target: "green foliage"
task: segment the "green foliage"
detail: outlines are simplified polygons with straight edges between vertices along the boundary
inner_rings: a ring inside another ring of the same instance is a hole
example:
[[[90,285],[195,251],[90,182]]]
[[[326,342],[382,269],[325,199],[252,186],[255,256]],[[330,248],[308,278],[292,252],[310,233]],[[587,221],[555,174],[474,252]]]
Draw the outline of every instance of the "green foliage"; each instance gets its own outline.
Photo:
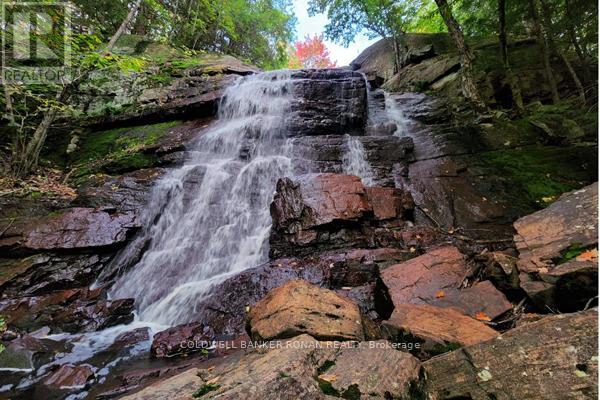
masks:
[[[347,0],[343,1],[333,0],[309,0],[309,15],[326,12],[328,17],[328,23],[325,28],[325,36],[346,46],[353,41],[358,33],[365,31],[370,38],[383,37],[392,37],[400,35],[406,31],[420,6],[420,2],[416,0],[405,0],[401,1],[389,0]]]
[[[579,243],[572,243],[569,247],[565,249],[560,252],[560,256],[552,259],[555,264],[558,265],[565,263],[577,257],[586,251],[595,248],[595,246],[584,246]]]
[[[210,392],[220,389],[220,385],[213,383],[208,383],[203,385],[197,390],[192,394],[192,397],[197,398],[199,398]]]

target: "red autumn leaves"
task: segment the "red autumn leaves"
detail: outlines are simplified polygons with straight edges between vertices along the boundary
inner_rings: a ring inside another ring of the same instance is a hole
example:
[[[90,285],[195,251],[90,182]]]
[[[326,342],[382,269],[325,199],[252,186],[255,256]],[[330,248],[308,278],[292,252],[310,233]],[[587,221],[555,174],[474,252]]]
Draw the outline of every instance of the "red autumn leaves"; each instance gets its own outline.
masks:
[[[331,60],[329,51],[323,41],[322,36],[316,34],[312,37],[307,35],[303,41],[297,41],[291,50],[291,54],[289,56],[289,68],[293,69],[308,68],[333,68],[337,66],[335,62]]]

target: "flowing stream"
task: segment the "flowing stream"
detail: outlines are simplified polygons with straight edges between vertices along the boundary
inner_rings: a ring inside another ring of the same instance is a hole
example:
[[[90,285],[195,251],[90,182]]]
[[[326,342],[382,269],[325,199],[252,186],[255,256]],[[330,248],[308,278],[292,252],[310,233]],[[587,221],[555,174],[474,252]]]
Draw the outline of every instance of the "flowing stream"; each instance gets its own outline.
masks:
[[[213,286],[239,271],[256,266],[267,259],[271,221],[269,210],[277,178],[291,175],[291,147],[286,137],[285,118],[289,111],[293,90],[291,78],[288,71],[275,71],[241,78],[226,90],[219,108],[219,121],[197,140],[185,165],[161,179],[154,189],[152,201],[147,210],[147,227],[143,235],[149,242],[148,248],[136,265],[118,279],[110,293],[113,298],[135,297],[139,320],[168,325],[172,325],[188,322],[194,317],[194,308]],[[126,262],[129,255],[124,253],[119,262]]]
[[[404,115],[402,111],[398,106],[396,102],[388,92],[384,92],[385,100],[385,106],[386,114],[390,120],[396,124],[396,130],[394,134],[396,136],[405,136],[406,134],[408,119]]]

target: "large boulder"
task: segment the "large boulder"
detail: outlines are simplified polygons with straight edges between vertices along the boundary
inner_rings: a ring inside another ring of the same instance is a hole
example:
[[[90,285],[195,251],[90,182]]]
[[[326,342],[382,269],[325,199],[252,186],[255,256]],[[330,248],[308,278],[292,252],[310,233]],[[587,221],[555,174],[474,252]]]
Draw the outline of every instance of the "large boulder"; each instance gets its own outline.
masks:
[[[350,175],[323,173],[302,175],[294,180],[287,178],[280,179],[277,184],[276,194],[271,205],[273,224],[270,240],[270,253],[272,257],[298,254],[343,247],[384,247],[400,240],[398,233],[387,228],[400,228],[411,215],[413,204],[411,196],[403,190],[390,188],[370,188],[366,190],[358,177]]]
[[[423,342],[419,349],[434,354],[454,349],[456,345],[467,346],[492,339],[500,334],[496,331],[490,328],[483,323],[452,308],[444,308],[423,304],[419,305],[411,304],[401,304],[396,306],[390,318],[383,323],[384,327],[383,332],[387,332],[390,338],[401,341],[412,337]]]
[[[577,399],[590,399],[598,397],[598,318],[596,308],[582,313],[556,315],[547,317],[511,330],[495,339],[467,347],[429,360],[423,364],[428,378],[428,390],[430,398],[435,400],[465,398],[476,400],[499,399],[546,399],[550,400]]]
[[[517,220],[514,225],[516,232],[514,239],[519,255],[517,266],[520,273],[521,285],[535,304],[544,309],[546,305],[565,311],[573,311],[583,308],[587,302],[598,294],[597,282],[598,270],[597,245],[598,241],[598,184],[595,183],[584,188],[565,194],[558,200],[545,209]]]
[[[384,283],[388,290],[394,305],[407,304],[428,304],[443,307],[453,307],[472,317],[496,318],[512,308],[511,304],[502,293],[497,290],[489,281],[479,282],[468,288],[463,288],[463,284],[470,270],[466,263],[466,258],[456,247],[446,246],[431,251],[403,263],[392,266],[382,271],[381,276]]]
[[[226,399],[269,400],[292,399],[322,400],[341,398],[365,398],[370,395],[379,398],[410,398],[410,391],[421,384],[420,372],[421,368],[418,360],[406,353],[398,351],[385,341],[363,342],[356,346],[339,348],[332,342],[320,342],[306,334],[286,341],[269,342],[262,348],[243,354],[239,353],[211,366],[205,365],[152,385],[137,393],[124,397],[125,400],[168,400],[197,398],[208,399]]]
[[[361,314],[357,305],[352,301],[329,290],[320,288],[302,280],[293,280],[280,287],[269,292],[266,297],[251,307],[248,317],[248,328],[251,338],[264,341],[291,337],[306,333],[320,340],[364,340],[364,333]]]

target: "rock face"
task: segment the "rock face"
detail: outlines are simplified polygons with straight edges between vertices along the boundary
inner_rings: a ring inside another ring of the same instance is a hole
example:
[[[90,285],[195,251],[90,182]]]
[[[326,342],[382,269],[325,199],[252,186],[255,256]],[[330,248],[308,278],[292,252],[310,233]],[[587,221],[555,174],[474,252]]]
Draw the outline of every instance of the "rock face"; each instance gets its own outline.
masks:
[[[562,311],[572,311],[583,308],[588,300],[597,295],[598,260],[597,255],[598,231],[598,184],[596,183],[581,189],[568,193],[545,209],[519,219],[514,225],[517,232],[514,239],[517,249],[520,254],[517,265],[521,278],[521,286],[535,303],[542,308],[546,305],[558,308]]]
[[[288,178],[280,179],[277,184],[277,190],[271,206],[271,213],[273,220],[273,228],[270,239],[272,257],[295,254],[300,254],[315,250],[333,248],[383,245],[386,240],[398,240],[391,231],[377,229],[380,227],[402,227],[412,210],[413,204],[411,196],[399,189],[385,188],[374,188],[366,190],[357,176],[336,174],[305,174],[293,181]]]
[[[332,291],[320,288],[302,280],[293,280],[280,287],[269,292],[266,297],[252,307],[248,316],[248,328],[250,336],[255,340],[265,341],[292,337],[305,333],[321,340],[364,340],[364,334],[361,315],[358,306],[352,301],[347,298],[341,297]]]
[[[298,399],[321,400],[340,398],[363,398],[371,394],[380,397],[409,398],[408,393],[419,380],[420,364],[414,357],[394,349],[386,341],[362,342],[359,347],[336,349],[327,342],[320,342],[307,335],[301,335],[278,346],[267,346],[263,349],[235,356],[215,365],[185,372],[165,381],[153,385],[139,392],[123,398],[129,400],[190,399],[193,393],[200,398],[263,400]],[[256,381],[256,377],[260,377],[260,385]]]
[[[396,306],[389,320],[385,321],[383,330],[398,338],[414,337],[423,341],[421,348],[431,353],[444,352],[447,345],[457,345],[466,346],[486,341],[494,338],[500,334],[477,320],[463,314],[452,308],[444,308],[427,305],[401,304]]]
[[[292,136],[301,136],[336,134],[363,135],[367,116],[366,100],[367,96],[366,81],[362,75],[352,71],[341,69],[326,69],[324,70],[306,70],[292,71],[293,87],[295,98],[292,102],[290,115],[286,123]]]
[[[94,290],[82,289],[71,289],[55,292],[41,296],[26,297],[2,301],[0,305],[0,312],[7,317],[7,324],[21,330],[30,332],[43,327],[50,327],[53,333],[62,332],[84,332],[95,331],[119,324],[132,322],[133,318],[134,299],[126,299],[106,300],[102,298],[102,288]]]
[[[369,397],[382,398],[410,399],[411,386],[419,382],[421,366],[419,360],[407,353],[393,348],[391,344],[385,340],[360,342],[357,346],[344,349],[335,357],[334,364],[326,370],[321,370],[318,378],[322,381],[328,382],[334,390],[346,398],[350,398],[351,394],[357,395],[361,398]]]
[[[350,151],[349,146],[350,140],[357,140],[364,149],[365,160],[371,165],[372,181],[375,186],[395,187],[394,176],[404,169],[413,149],[413,143],[412,138],[392,136],[364,136],[350,137],[343,135],[326,135],[322,136],[303,136],[292,139],[294,150],[294,174],[299,175],[317,171],[327,173],[340,173],[344,171],[344,157]]]
[[[259,72],[258,68],[245,64],[231,56],[221,55],[205,54],[190,62],[191,66],[186,68],[174,68],[170,65],[151,66],[149,70],[134,74],[126,75],[106,76],[106,73],[100,72],[92,75],[88,84],[82,85],[80,93],[73,101],[75,107],[85,110],[90,117],[89,123],[106,125],[106,124],[138,121],[189,115],[197,117],[212,114],[225,88],[232,83],[240,76]]]
[[[215,337],[211,328],[200,323],[190,323],[177,326],[158,333],[154,336],[151,348],[151,353],[155,358],[171,357],[177,355],[194,353],[210,347]]]
[[[100,248],[122,245],[128,237],[138,227],[135,222],[133,214],[123,214],[115,213],[110,210],[83,208],[71,208],[55,216],[50,216],[29,226],[15,228],[8,231],[5,239],[0,239],[0,248],[8,249],[37,250],[62,250]]]
[[[490,318],[495,318],[512,308],[511,304],[502,293],[497,290],[489,281],[479,282],[469,288],[461,289],[463,282],[469,273],[465,258],[455,246],[442,247],[400,264],[389,267],[382,272],[382,279],[388,290],[394,305],[407,304],[428,304],[443,307],[453,307],[472,317],[476,317],[478,313],[483,313]]]
[[[576,399],[595,398],[598,394],[597,332],[598,328],[597,310],[593,309],[582,313],[557,315],[544,318],[509,331],[496,339],[464,348],[432,359],[423,364],[428,377],[429,396],[433,399],[446,399],[467,398],[475,400],[494,399]]]

